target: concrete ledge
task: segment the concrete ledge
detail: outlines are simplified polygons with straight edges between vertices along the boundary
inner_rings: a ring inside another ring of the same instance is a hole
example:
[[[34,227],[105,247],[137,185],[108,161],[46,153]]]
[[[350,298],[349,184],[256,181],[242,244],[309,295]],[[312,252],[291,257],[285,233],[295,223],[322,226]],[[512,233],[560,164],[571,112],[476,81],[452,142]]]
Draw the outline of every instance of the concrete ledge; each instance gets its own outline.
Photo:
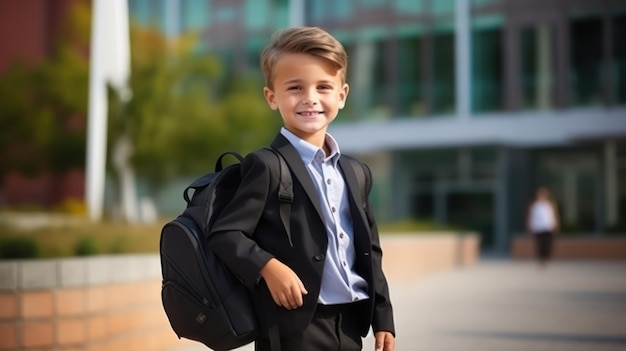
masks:
[[[460,235],[452,233],[401,233],[397,234],[382,234],[380,239],[383,250],[383,269],[389,281],[397,282],[410,281],[430,273],[460,267],[473,265],[477,261],[479,253],[479,243],[478,236],[474,234]]]
[[[160,279],[161,275],[160,260],[158,254],[139,254],[135,255],[116,255],[52,259],[14,260],[0,261],[0,291],[48,289],[92,286],[126,282]]]
[[[553,257],[557,259],[626,259],[626,238],[590,237],[569,237],[560,235],[555,238]],[[513,258],[523,259],[535,257],[535,246],[533,238],[526,236],[520,236],[513,239],[511,246],[511,254]]]

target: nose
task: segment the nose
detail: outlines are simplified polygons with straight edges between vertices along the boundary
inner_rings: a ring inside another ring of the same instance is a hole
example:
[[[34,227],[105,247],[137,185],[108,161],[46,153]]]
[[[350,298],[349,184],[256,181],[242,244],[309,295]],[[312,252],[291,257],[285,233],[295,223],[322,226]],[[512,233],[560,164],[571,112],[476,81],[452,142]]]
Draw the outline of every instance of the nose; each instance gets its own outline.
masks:
[[[317,94],[315,90],[307,90],[304,95],[302,101],[303,104],[309,106],[313,106],[317,104],[318,99]]]

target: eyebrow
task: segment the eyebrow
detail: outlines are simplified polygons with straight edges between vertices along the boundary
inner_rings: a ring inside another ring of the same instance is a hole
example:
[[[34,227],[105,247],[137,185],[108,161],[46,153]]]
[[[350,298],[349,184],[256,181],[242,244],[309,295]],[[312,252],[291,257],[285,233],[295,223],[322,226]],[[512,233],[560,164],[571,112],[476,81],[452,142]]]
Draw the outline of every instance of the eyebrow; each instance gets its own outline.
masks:
[[[285,85],[292,84],[300,83],[304,80],[300,79],[292,79],[281,83]],[[320,80],[322,81],[318,81],[314,84],[330,84],[334,85],[335,83],[331,80]]]

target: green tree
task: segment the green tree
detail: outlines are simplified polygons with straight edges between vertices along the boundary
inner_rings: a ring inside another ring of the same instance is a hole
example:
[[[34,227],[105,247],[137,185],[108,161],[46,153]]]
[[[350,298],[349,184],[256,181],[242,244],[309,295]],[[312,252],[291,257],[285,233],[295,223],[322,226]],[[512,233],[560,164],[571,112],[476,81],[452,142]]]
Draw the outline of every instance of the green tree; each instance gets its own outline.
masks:
[[[155,186],[180,175],[196,175],[211,170],[218,155],[227,150],[234,150],[244,153],[268,144],[280,124],[280,120],[272,115],[263,98],[261,81],[253,77],[222,77],[222,66],[216,57],[195,52],[197,37],[193,32],[174,40],[169,40],[150,28],[143,28],[131,25],[131,55],[132,59],[130,85],[132,99],[124,105],[114,93],[109,109],[110,141],[127,132],[132,141],[133,147],[132,163],[138,176]]]

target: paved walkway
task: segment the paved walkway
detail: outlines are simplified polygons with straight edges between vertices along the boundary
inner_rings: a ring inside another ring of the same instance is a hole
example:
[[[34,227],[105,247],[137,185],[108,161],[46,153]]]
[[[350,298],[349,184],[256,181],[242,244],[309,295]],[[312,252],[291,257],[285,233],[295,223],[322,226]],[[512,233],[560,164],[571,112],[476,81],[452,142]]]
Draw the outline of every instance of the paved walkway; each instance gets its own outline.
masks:
[[[534,263],[504,260],[484,260],[474,267],[433,274],[412,282],[392,285],[392,298],[394,303],[397,328],[396,351],[522,351],[579,351],[586,350],[601,351],[626,350],[626,262],[554,262],[545,269],[539,269]],[[365,340],[364,351],[374,350],[371,336]],[[249,345],[239,351],[250,351],[254,348]]]
[[[392,298],[396,307],[397,331],[397,351],[423,350],[428,351],[460,350],[503,351],[527,350],[531,351],[626,350],[626,262],[616,263],[581,262],[556,262],[541,271],[533,262],[505,261],[483,261],[475,267],[431,275],[411,283],[392,286]],[[369,342],[365,345],[367,350],[373,350]]]

